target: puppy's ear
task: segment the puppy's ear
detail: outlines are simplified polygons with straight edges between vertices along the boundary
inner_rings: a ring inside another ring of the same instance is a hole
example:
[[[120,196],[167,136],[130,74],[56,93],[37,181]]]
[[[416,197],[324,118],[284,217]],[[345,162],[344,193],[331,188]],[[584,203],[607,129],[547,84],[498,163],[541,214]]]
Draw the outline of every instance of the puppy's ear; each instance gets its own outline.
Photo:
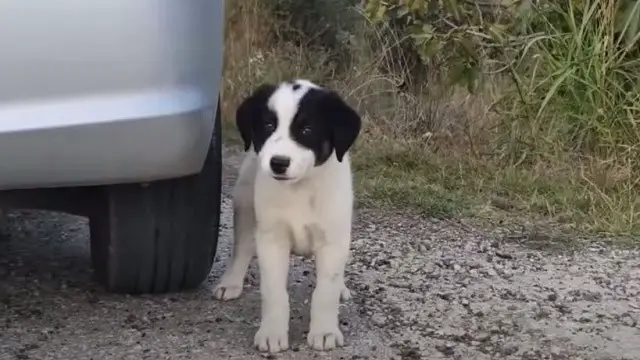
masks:
[[[321,110],[326,116],[326,120],[330,123],[331,129],[332,144],[335,150],[338,161],[342,162],[344,156],[355,141],[358,136],[361,129],[361,119],[358,113],[351,107],[336,93],[332,91],[327,91],[321,102]]]
[[[244,100],[236,110],[236,125],[239,131],[244,144],[245,152],[251,147],[253,136],[253,130],[255,122],[261,118],[264,109],[267,105],[268,100],[271,95],[276,89],[275,85],[269,84],[262,84],[254,90],[254,92]]]

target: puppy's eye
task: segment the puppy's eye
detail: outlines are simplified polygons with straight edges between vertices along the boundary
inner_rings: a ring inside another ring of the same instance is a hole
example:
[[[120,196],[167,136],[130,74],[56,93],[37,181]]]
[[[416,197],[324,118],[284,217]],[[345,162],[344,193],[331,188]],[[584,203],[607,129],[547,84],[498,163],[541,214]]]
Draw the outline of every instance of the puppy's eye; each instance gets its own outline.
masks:
[[[277,118],[275,114],[269,111],[265,111],[263,114],[263,125],[265,130],[269,132],[271,132],[275,131],[277,122]]]
[[[304,126],[301,131],[302,135],[304,135],[306,136],[311,134],[312,133],[312,129],[311,126],[307,126],[309,125],[305,126]]]

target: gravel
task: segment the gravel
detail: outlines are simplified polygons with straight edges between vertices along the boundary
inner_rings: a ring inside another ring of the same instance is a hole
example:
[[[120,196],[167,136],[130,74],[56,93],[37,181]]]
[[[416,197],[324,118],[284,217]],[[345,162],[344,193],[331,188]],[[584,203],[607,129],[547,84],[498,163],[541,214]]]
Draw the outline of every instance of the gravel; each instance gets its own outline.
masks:
[[[547,246],[542,242],[501,227],[488,228],[468,222],[425,218],[408,212],[359,209],[354,230],[352,258],[347,271],[347,282],[355,297],[342,308],[341,319],[347,347],[326,354],[307,350],[303,337],[308,325],[309,298],[314,280],[312,262],[295,258],[290,281],[292,301],[291,340],[293,350],[273,356],[260,355],[250,347],[259,321],[259,298],[256,267],[253,263],[245,292],[238,301],[216,302],[211,292],[228,256],[231,218],[229,192],[239,160],[238,152],[226,148],[223,216],[219,256],[209,280],[197,291],[159,296],[128,296],[107,294],[91,280],[86,219],[57,213],[30,211],[10,211],[0,234],[0,359],[259,359],[561,359],[640,359],[640,250],[632,248],[617,248],[591,241],[579,246]]]

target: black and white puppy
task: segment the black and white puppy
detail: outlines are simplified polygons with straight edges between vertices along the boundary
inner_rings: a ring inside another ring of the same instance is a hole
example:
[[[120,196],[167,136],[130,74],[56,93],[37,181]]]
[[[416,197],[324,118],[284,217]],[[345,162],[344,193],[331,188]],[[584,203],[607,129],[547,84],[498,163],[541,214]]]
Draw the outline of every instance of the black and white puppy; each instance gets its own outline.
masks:
[[[358,136],[361,126],[360,116],[336,93],[305,80],[261,85],[237,108],[236,121],[247,152],[253,144],[253,150],[246,153],[233,194],[234,212],[234,251],[228,267],[215,291],[216,299],[227,300],[237,298],[243,290],[243,281],[252,257],[257,253],[260,275],[261,304],[262,310],[261,325],[253,341],[260,351],[276,352],[287,349],[290,310],[287,283],[290,255],[315,256],[317,284],[311,298],[311,318],[307,342],[312,349],[327,350],[343,345],[344,340],[338,324],[339,301],[351,298],[344,281],[344,271],[350,248],[353,205],[352,179],[348,151]]]

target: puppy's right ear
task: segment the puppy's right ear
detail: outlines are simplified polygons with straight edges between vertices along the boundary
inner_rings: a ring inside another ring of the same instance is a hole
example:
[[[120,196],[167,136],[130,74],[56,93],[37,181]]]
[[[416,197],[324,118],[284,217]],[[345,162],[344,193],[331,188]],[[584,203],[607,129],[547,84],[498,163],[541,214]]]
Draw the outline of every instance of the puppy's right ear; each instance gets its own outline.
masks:
[[[236,125],[239,131],[244,144],[245,152],[251,147],[253,136],[253,130],[255,122],[260,119],[267,105],[268,100],[276,88],[275,85],[269,84],[263,84],[254,90],[254,92],[241,103],[236,112]]]

